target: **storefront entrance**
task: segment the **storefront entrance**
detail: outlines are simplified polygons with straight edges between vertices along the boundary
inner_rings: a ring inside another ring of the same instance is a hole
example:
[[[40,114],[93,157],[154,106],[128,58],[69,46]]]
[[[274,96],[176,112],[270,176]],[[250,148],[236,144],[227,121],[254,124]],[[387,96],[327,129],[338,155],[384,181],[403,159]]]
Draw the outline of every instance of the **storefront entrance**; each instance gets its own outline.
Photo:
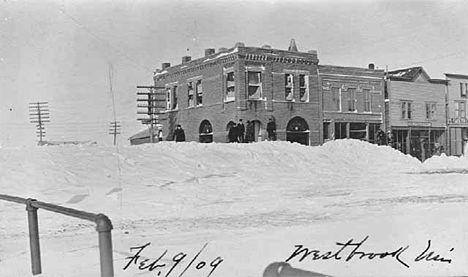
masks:
[[[443,130],[434,129],[430,128],[426,128],[422,129],[394,129],[392,133],[394,138],[393,147],[403,153],[408,154],[419,159],[419,160],[424,161],[434,155],[440,155],[444,150],[443,136],[444,132]]]
[[[307,123],[304,118],[300,117],[295,117],[289,121],[287,127],[286,132],[287,130],[287,141],[291,142],[295,142],[306,145],[309,145],[309,134],[310,132],[309,127]]]

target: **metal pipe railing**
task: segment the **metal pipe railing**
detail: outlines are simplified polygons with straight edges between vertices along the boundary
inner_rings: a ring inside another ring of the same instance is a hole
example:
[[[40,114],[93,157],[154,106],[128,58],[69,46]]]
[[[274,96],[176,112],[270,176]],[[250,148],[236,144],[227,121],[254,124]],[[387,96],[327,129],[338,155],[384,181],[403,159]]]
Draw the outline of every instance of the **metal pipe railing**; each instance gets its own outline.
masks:
[[[0,200],[8,201],[26,205],[26,209],[28,214],[28,223],[30,244],[31,260],[31,266],[33,275],[42,274],[39,234],[37,210],[42,209],[81,219],[91,221],[96,223],[96,230],[98,233],[100,257],[101,277],[113,277],[114,275],[113,263],[112,240],[111,230],[113,229],[111,220],[105,214],[96,214],[56,205],[35,200],[36,199],[27,199],[15,196],[0,194]]]

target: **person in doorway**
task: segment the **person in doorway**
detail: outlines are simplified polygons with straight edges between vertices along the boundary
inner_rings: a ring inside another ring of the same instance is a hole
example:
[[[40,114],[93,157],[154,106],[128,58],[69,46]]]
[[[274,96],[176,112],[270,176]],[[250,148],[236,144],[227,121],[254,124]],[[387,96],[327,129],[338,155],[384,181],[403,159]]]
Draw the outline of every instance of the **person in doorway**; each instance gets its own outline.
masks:
[[[253,122],[249,121],[247,121],[246,132],[246,142],[249,143],[253,142],[254,140],[254,126]]]
[[[228,134],[228,138],[230,143],[238,142],[238,134],[237,129],[238,129],[236,125],[234,123],[233,126],[229,129]]]
[[[174,132],[174,140],[177,142],[182,142],[186,140],[185,135],[185,133],[180,124],[178,124],[176,130]]]
[[[391,131],[388,131],[387,134],[387,145],[393,148],[394,147],[393,143],[394,143],[393,135]]]
[[[381,129],[379,129],[376,134],[377,141],[378,145],[385,145],[386,143],[386,136],[385,132]]]
[[[245,127],[242,121],[242,119],[240,119],[238,125],[237,123],[237,128],[238,142],[243,143],[245,139],[244,140],[245,131]]]
[[[267,122],[267,127],[268,139],[272,141],[275,141],[276,139],[276,125],[272,118],[270,118],[268,124]]]

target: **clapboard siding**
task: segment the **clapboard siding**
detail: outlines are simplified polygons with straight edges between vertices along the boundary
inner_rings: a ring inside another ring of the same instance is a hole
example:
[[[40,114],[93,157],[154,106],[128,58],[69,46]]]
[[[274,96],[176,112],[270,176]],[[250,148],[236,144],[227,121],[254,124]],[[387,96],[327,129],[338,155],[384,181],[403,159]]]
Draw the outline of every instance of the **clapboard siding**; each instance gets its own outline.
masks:
[[[408,121],[421,122],[431,122],[433,127],[444,127],[446,122],[445,109],[445,85],[441,84],[425,83],[418,83],[391,81],[390,84],[390,115],[391,125],[396,126],[408,126]],[[402,100],[412,101],[412,120],[403,120],[401,117],[401,108],[400,104]],[[430,120],[426,119],[426,102],[435,102],[437,106],[437,120]]]

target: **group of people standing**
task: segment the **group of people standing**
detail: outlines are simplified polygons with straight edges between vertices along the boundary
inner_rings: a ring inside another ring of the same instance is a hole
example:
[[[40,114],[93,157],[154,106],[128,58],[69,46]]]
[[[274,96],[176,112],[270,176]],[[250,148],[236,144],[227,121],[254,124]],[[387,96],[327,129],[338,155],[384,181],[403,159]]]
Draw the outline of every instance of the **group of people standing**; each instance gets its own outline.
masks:
[[[255,141],[255,129],[253,121],[248,120],[246,126],[245,126],[241,118],[237,124],[234,123],[229,129],[228,134],[228,138],[230,143],[250,143]],[[268,134],[268,140],[275,141],[276,139],[276,124],[274,120],[270,117],[266,130]],[[186,140],[185,133],[180,124],[178,124],[173,134],[173,140],[177,142],[182,142]]]
[[[379,129],[376,133],[375,135],[376,141],[378,145],[387,145],[393,147],[393,135],[391,131],[388,131],[387,134],[381,129]]]
[[[228,132],[228,138],[230,143],[236,143],[234,142],[243,143],[250,143],[255,141],[255,127],[253,121],[248,120],[246,126],[245,126],[243,122],[241,118],[238,123],[232,125]],[[271,117],[267,125],[268,140],[276,140],[276,125],[273,119]]]
[[[247,121],[247,126],[245,126],[241,118],[237,124],[234,123],[229,129],[228,134],[228,138],[230,143],[238,142],[241,143],[247,142],[251,142],[255,139],[253,139],[254,127],[253,123],[251,121]]]

